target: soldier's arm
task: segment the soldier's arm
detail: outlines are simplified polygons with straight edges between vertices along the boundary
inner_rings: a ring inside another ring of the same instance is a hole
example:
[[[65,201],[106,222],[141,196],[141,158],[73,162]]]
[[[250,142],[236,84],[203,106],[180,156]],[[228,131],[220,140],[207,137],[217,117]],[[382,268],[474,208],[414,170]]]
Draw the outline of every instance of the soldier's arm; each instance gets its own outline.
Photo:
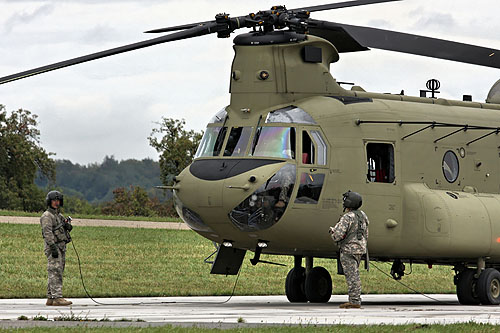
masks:
[[[349,219],[348,219],[346,215],[342,216],[338,223],[332,228],[332,231],[331,236],[333,240],[337,242],[340,241],[345,238],[347,231],[349,227]]]
[[[42,235],[48,245],[55,244],[55,238],[52,229],[52,221],[50,217],[44,214],[41,218]]]

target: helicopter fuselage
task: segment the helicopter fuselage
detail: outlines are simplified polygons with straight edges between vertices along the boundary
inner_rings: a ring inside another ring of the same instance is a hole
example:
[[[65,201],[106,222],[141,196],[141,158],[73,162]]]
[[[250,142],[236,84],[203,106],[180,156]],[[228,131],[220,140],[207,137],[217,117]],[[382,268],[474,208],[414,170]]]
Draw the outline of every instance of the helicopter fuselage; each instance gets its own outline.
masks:
[[[229,242],[233,248],[255,250],[258,242],[266,242],[264,253],[300,256],[336,258],[338,250],[327,231],[342,215],[342,193],[350,189],[363,195],[363,209],[370,218],[370,236],[368,246],[371,258],[382,260],[402,259],[431,264],[475,264],[479,258],[485,258],[490,266],[500,265],[500,178],[498,120],[500,105],[405,96],[368,93],[357,87],[346,91],[338,85],[329,72],[329,64],[339,59],[333,44],[316,37],[308,36],[307,40],[266,45],[236,45],[231,78],[231,104],[209,124],[195,162],[176,177],[175,192],[178,211],[188,225],[204,237],[219,243]]]

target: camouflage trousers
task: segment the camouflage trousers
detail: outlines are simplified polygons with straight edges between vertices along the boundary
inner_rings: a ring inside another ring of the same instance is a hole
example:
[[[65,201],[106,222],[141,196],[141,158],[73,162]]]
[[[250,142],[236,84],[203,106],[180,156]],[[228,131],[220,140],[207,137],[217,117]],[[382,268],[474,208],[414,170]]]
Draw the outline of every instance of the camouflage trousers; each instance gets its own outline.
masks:
[[[361,304],[361,282],[359,272],[359,266],[362,255],[356,254],[352,254],[344,253],[342,250],[340,253],[340,259],[344,272],[348,288],[349,303],[354,304]]]
[[[48,262],[47,267],[48,275],[47,298],[61,298],[62,296],[63,278],[63,274],[65,266],[65,252],[58,248],[59,255],[58,258],[52,258],[51,252],[49,248],[45,248],[45,254],[47,257]]]

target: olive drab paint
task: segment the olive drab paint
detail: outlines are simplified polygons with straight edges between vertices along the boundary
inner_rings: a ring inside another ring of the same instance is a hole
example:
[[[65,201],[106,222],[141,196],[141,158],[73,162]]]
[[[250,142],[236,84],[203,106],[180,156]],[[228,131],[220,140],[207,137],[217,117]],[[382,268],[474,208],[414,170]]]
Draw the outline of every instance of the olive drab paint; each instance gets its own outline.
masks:
[[[472,144],[467,144],[490,130],[468,130],[434,142],[457,128],[439,127],[430,128],[402,140],[407,135],[424,127],[418,124],[401,124],[396,121],[415,122],[430,121],[488,127],[499,122],[500,105],[364,92],[359,88],[344,90],[329,72],[330,64],[340,59],[333,44],[317,37],[308,36],[306,41],[276,45],[234,45],[235,55],[231,72],[231,104],[225,108],[228,116],[219,125],[229,128],[250,126],[252,133],[242,160],[252,160],[251,148],[257,128],[263,126],[270,112],[292,106],[302,109],[313,118],[314,123],[276,123],[271,125],[293,127],[296,133],[296,156],[292,158],[275,158],[279,163],[265,165],[224,179],[205,181],[193,176],[188,167],[178,176],[175,193],[177,201],[197,214],[205,226],[205,231],[195,230],[204,237],[219,243],[230,239],[234,247],[254,251],[258,240],[266,240],[269,244],[264,253],[335,258],[338,250],[332,242],[327,231],[342,213],[342,194],[348,188],[363,194],[363,209],[371,220],[369,249],[371,258],[382,260],[400,258],[420,262],[431,262],[435,264],[476,263],[478,257],[489,257],[491,262],[500,262],[500,245],[496,240],[500,235],[500,189],[499,136],[492,135]],[[230,212],[288,163],[296,167],[295,184],[285,211],[277,223],[263,230],[241,231],[229,219]],[[302,163],[303,132],[318,131],[327,146],[326,163]],[[311,203],[296,203],[300,180],[302,174],[325,179],[318,200]],[[449,182],[443,170],[443,156],[450,151],[457,157],[459,170],[456,181]],[[369,152],[378,150],[390,165],[370,172]],[[306,45],[321,49],[322,62],[305,63],[302,51]],[[201,157],[196,160],[230,160],[236,157],[220,156]],[[394,121],[394,123],[364,123],[360,121]],[[269,77],[264,80],[258,75],[265,70]],[[376,175],[380,170],[393,175]],[[227,134],[222,145],[227,144]]]

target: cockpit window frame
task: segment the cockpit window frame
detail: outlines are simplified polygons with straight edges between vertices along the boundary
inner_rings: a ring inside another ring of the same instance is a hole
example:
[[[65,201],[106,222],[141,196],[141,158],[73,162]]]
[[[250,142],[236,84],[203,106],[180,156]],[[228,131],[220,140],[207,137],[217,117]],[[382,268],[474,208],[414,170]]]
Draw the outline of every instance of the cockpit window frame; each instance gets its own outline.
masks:
[[[297,129],[300,131],[300,157],[299,164],[306,167],[313,166],[317,168],[324,168],[328,167],[329,161],[328,159],[329,157],[330,146],[328,140],[319,126],[301,126]],[[315,153],[314,154],[314,161],[311,161],[311,163],[304,163],[302,157],[304,152],[303,137],[303,132],[306,132],[314,146]],[[312,132],[317,132],[323,142],[325,151],[324,163],[322,164],[319,163],[319,152],[320,154],[319,148],[320,148],[316,139]],[[299,142],[296,143],[299,145]]]

